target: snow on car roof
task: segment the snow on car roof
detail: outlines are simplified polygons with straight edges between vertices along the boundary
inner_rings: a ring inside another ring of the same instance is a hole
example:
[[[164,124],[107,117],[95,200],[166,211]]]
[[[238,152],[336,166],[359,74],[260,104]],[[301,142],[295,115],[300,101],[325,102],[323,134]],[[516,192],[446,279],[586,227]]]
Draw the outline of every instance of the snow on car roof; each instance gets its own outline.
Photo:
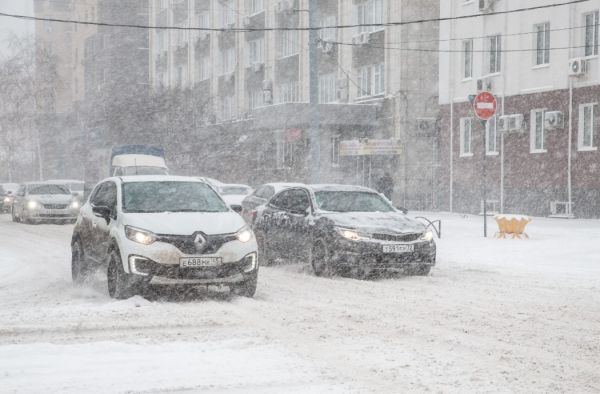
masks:
[[[136,182],[165,182],[169,181],[174,182],[189,182],[208,183],[201,178],[193,177],[180,176],[168,175],[133,175],[131,176],[125,176],[109,178],[107,179],[120,179],[123,183]]]
[[[365,192],[378,193],[374,190],[363,186],[350,185],[332,184],[317,184],[308,186],[316,192],[323,191],[338,191],[359,192]]]
[[[308,186],[306,184],[298,183],[280,183],[276,182],[274,183],[269,183],[262,185],[265,186],[270,186],[274,188],[276,193],[277,192],[278,192],[285,189],[293,187],[304,187]]]
[[[243,188],[252,189],[252,187],[248,185],[242,184],[222,184],[218,186],[221,187],[236,187]]]

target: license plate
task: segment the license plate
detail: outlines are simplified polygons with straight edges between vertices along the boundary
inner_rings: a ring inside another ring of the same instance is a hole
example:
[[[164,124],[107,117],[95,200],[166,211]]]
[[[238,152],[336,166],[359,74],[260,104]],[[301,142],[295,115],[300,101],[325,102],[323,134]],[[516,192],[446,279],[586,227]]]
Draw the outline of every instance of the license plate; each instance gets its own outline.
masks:
[[[180,268],[195,268],[210,267],[214,267],[220,265],[223,260],[219,257],[192,257],[188,258],[180,258]]]
[[[414,251],[414,245],[410,244],[411,245],[403,244],[395,244],[393,245],[384,245],[383,248],[383,252],[386,253],[409,253]]]

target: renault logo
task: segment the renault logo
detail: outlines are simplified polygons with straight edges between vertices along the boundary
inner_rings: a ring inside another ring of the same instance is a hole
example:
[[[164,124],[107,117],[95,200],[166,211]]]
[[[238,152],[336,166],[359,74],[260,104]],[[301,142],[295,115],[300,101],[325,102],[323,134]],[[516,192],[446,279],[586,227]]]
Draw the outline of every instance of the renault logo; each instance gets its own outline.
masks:
[[[195,236],[194,243],[195,245],[197,250],[201,250],[205,244],[206,243],[206,239],[200,234],[198,234]]]

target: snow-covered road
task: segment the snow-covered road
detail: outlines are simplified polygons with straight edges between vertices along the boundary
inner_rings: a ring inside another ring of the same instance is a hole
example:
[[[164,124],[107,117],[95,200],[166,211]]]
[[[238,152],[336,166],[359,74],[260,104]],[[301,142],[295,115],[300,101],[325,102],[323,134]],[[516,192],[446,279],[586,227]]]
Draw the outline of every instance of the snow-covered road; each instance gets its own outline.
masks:
[[[74,287],[70,280],[70,226],[13,224],[6,216],[0,217],[0,392],[127,392],[292,393],[393,393],[413,391],[472,392],[600,392],[600,221],[564,221],[535,218],[528,228],[531,241],[481,239],[480,217],[429,214],[444,218],[444,238],[438,242],[438,264],[431,277],[410,277],[373,281],[315,278],[303,264],[261,268],[255,300],[216,294],[182,300],[132,298],[121,302],[109,299],[102,278],[85,287]]]

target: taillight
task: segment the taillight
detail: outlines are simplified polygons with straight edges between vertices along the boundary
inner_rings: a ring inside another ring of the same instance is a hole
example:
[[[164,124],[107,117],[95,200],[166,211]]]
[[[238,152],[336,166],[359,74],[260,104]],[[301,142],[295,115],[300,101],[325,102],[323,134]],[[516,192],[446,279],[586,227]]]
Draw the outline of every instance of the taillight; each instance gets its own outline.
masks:
[[[254,223],[255,220],[257,216],[257,212],[258,211],[254,210],[250,212],[250,223]]]

